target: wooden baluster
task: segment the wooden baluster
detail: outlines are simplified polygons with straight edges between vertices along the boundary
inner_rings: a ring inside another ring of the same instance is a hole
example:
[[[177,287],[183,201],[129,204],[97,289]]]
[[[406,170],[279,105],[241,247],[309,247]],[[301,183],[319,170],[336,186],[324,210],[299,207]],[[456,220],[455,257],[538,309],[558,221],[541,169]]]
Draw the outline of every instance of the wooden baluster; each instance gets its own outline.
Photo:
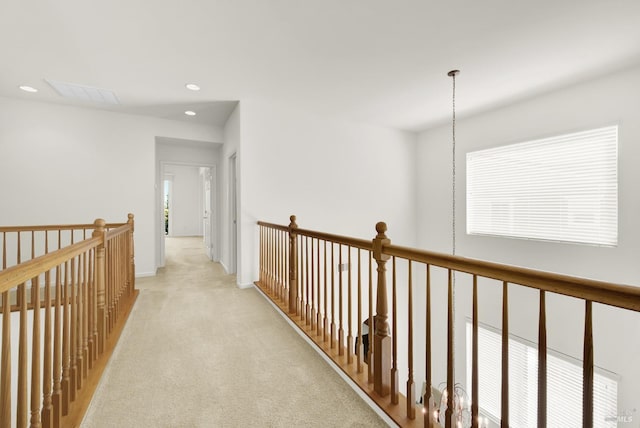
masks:
[[[478,390],[479,386],[478,357],[478,325],[479,321],[478,306],[477,283],[477,275],[473,274],[472,309],[472,362],[471,411],[471,416],[472,428],[478,428],[479,424],[479,394]]]
[[[278,279],[278,259],[277,261],[278,251],[277,230],[272,228],[272,268],[273,274],[272,287],[271,291],[273,295],[277,295]]]
[[[2,293],[2,351],[0,363],[0,428],[10,428],[11,420],[11,405],[12,401],[11,382],[11,314],[10,293],[8,290]],[[5,237],[6,233],[3,233],[3,259],[2,268],[6,269],[6,250]]]
[[[91,295],[90,313],[91,311],[90,320],[91,324],[90,331],[90,341],[91,345],[90,350],[92,356],[90,359],[92,363],[91,368],[93,368],[93,362],[98,358],[98,328],[97,319],[98,315],[97,296],[97,271],[96,264],[97,258],[96,249],[91,249],[92,271],[91,279],[92,278],[91,290],[90,297]]]
[[[305,297],[304,292],[305,288],[304,279],[304,239],[303,235],[298,237],[299,243],[299,258],[298,256],[299,264],[298,271],[300,274],[299,288],[298,297],[298,306],[297,310],[301,320],[304,320],[304,305]]]
[[[55,307],[54,316],[53,363],[53,380],[52,403],[53,410],[52,425],[56,427],[60,426],[62,405],[62,360],[61,356],[62,348],[61,317],[62,291],[63,284],[61,270],[62,266],[58,265],[56,269]]]
[[[270,229],[265,227],[265,256],[264,254],[265,262],[265,290],[268,291],[270,286],[271,278],[271,271],[270,273],[271,267],[270,263],[271,257],[270,250]]]
[[[583,365],[583,427],[588,428],[593,428],[593,402],[594,380],[594,367],[593,344],[592,321],[592,301],[585,300],[585,328],[584,332]]]
[[[447,385],[446,389],[447,397],[447,408],[445,412],[445,428],[451,428],[454,426],[453,420],[454,414],[455,382],[455,363],[454,348],[455,344],[454,325],[455,321],[454,316],[454,286],[453,273],[450,268],[448,271],[448,299],[447,322],[447,327],[448,331],[447,338]]]
[[[276,294],[276,298],[280,298],[282,294],[282,256],[281,235],[280,231],[276,230],[276,259],[277,271]]]
[[[309,290],[310,285],[309,278],[309,238],[307,235],[304,239],[304,267],[305,279],[304,283],[306,290],[305,296],[306,300],[305,308],[304,313],[305,318],[304,319],[306,324],[309,325],[311,324],[311,307],[310,302],[313,301],[313,291]],[[311,285],[311,290],[314,288]],[[311,277],[313,280],[313,275]],[[310,327],[313,328],[313,326]]]
[[[298,288],[298,263],[297,240],[297,232],[296,215],[290,216],[289,235],[289,258],[290,256],[289,265],[289,313],[293,314],[297,312]]]
[[[75,401],[77,388],[77,361],[76,357],[77,325],[76,289],[77,285],[79,269],[76,269],[76,257],[72,258],[70,263],[71,267],[70,299],[68,303],[70,307],[70,337],[69,341],[70,363],[70,367],[69,371],[70,381],[69,385],[70,397],[71,402]]]
[[[111,304],[110,331],[112,331],[118,318],[118,311],[120,276],[119,277],[120,265],[120,240],[121,236],[117,236],[110,242],[112,258],[111,259],[111,268],[108,275],[111,277],[111,286],[112,292],[110,300]]]
[[[431,284],[430,265],[426,264],[426,293],[425,312],[426,312],[425,321],[425,389],[423,397],[423,405],[426,410],[424,414],[424,428],[431,428],[434,426],[435,418],[434,412],[436,408],[435,401],[432,394],[431,341]]]
[[[330,334],[331,348],[333,349],[335,345],[336,341],[336,327],[335,320],[336,320],[335,313],[335,271],[334,248],[334,244],[332,241],[331,246],[331,336]]]
[[[347,290],[348,318],[347,316],[348,322],[347,349],[347,354],[348,364],[351,364],[353,361],[353,351],[354,349],[352,325],[353,327],[352,318],[352,272],[351,265],[352,267],[351,258],[352,248],[349,246],[347,246],[348,254],[347,270],[348,276]]]
[[[93,254],[93,250],[90,249],[87,254],[89,267],[89,276],[87,280],[87,284],[85,304],[85,317],[84,332],[83,332],[85,339],[85,358],[87,369],[87,376],[89,370],[93,368],[93,323],[93,291],[95,282],[94,279],[94,270],[93,265],[94,261]]]
[[[538,357],[538,412],[537,420],[539,428],[546,428],[547,424],[547,345],[546,322],[546,298],[544,290],[540,290],[539,317]]]
[[[128,269],[130,293],[132,294],[135,288],[135,263],[134,240],[134,216],[131,212],[128,215],[128,223],[130,227],[129,234],[128,232],[129,238],[129,258],[128,262],[129,270]]]
[[[70,338],[69,334],[70,318],[70,307],[69,290],[71,286],[70,262],[65,262],[65,278],[63,288],[63,321],[62,354],[62,416],[66,416],[68,414],[70,402],[70,381],[71,377],[70,372]]]
[[[392,356],[391,381],[390,391],[392,404],[398,404],[399,400],[399,379],[397,361],[397,339],[398,335],[397,314],[397,279],[396,258],[394,255],[392,258],[392,331]]]
[[[41,424],[40,402],[41,398],[41,354],[40,350],[41,345],[40,340],[40,290],[39,275],[31,280],[32,295],[34,300],[33,305],[32,353],[31,372],[31,411],[30,426],[34,428],[39,428]]]
[[[367,353],[367,357],[368,383],[373,383],[374,379],[374,367],[373,363],[374,345],[374,336],[375,332],[374,327],[373,298],[373,255],[372,251],[369,251],[368,276],[369,276],[368,287],[368,301],[369,305],[368,310],[369,315],[368,320],[368,339],[369,345]]]
[[[288,253],[287,232],[281,231],[281,267],[282,276],[281,289],[281,301],[286,302],[288,301]]]
[[[115,263],[114,245],[113,241],[108,241],[108,244],[106,248],[107,266],[105,273],[107,280],[107,298],[108,314],[107,319],[108,321],[107,326],[107,336],[109,336],[112,330],[114,315],[113,309],[114,295],[114,261]]]
[[[305,293],[306,288],[305,277],[305,270],[306,262],[304,245],[306,242],[306,237],[300,235],[300,294],[299,292],[300,300],[300,319],[305,320],[306,315],[305,304],[307,297]]]
[[[45,272],[45,289],[44,304],[45,308],[44,319],[44,350],[43,373],[43,394],[42,423],[44,427],[52,427],[52,409],[52,364],[51,323],[51,280],[50,271]],[[48,248],[45,248],[45,252],[48,252]]]
[[[271,294],[273,287],[273,229],[269,229],[268,242],[268,249],[269,247],[268,256],[269,275],[268,284],[268,290]]]
[[[311,302],[310,315],[310,320],[308,320],[308,324],[310,324],[312,332],[316,324],[316,309],[315,300],[317,297],[315,290],[316,285],[315,278],[315,268],[314,245],[314,240],[315,239],[311,238],[311,255],[310,253],[311,261],[311,266],[310,271],[311,281],[310,288],[311,292],[310,297]],[[309,274],[309,272],[306,273]]]
[[[390,240],[386,237],[387,225],[383,222],[379,222],[376,226],[377,235],[373,241],[373,253],[377,263],[377,286],[376,313],[374,325],[375,334],[373,339],[375,351],[373,355],[374,363],[374,389],[377,394],[383,397],[388,395],[390,391],[391,339],[389,336],[389,328],[387,320],[388,314],[386,276],[386,263],[390,256],[383,253],[383,247],[390,244]]]
[[[338,304],[339,319],[338,326],[338,350],[340,356],[344,355],[344,341],[343,316],[343,286],[342,263],[342,244],[338,244],[339,246],[339,263],[338,267],[339,271]]]
[[[276,293],[277,285],[277,237],[276,230],[270,227],[269,232],[269,242],[270,246],[269,251],[269,268],[270,274],[269,287],[269,291],[272,295]]]
[[[284,259],[283,264],[284,268],[283,275],[284,275],[283,282],[284,280],[283,289],[283,295],[282,300],[285,304],[289,304],[289,299],[290,289],[289,291],[290,283],[290,278],[289,274],[290,270],[290,249],[288,237],[288,232],[283,231],[283,257]]]
[[[21,255],[21,232],[17,232],[16,234],[17,244],[17,250],[16,265],[18,265],[22,262]],[[18,293],[17,298],[17,305],[21,307],[22,305],[22,300],[21,300],[23,297],[22,293]]]
[[[320,241],[318,238],[316,248],[316,256],[317,266],[316,273],[317,295],[317,303],[316,326],[317,336],[321,335],[323,331],[322,315],[321,306],[321,293],[320,262]],[[326,293],[324,297],[326,301]]]
[[[27,364],[28,360],[27,349],[27,342],[28,338],[27,331],[27,311],[28,307],[26,284],[23,283],[18,286],[18,298],[20,310],[19,333],[19,346],[18,369],[17,415],[17,427],[23,427],[27,426],[28,405],[27,392]]]
[[[324,309],[323,336],[323,342],[326,342],[328,337],[327,332],[329,328],[328,305],[328,289],[327,266],[327,242],[328,241],[324,240],[324,247],[323,268],[324,290]]]
[[[94,222],[95,228],[92,235],[94,237],[99,237],[103,240],[96,249],[95,273],[96,287],[96,301],[97,309],[96,316],[97,336],[98,354],[100,355],[104,352],[104,348],[106,336],[106,305],[105,258],[105,223],[103,219],[98,219]]]
[[[408,369],[407,392],[407,399],[406,403],[407,407],[407,417],[410,419],[415,419],[415,385],[414,378],[413,355],[413,313],[412,268],[412,261],[408,259],[408,304],[407,308],[408,324]]]
[[[263,236],[264,232],[264,226],[260,225],[259,226],[259,282],[262,287],[264,284],[264,277],[263,273],[264,265],[263,261],[264,253],[264,244],[263,240],[264,240]]]
[[[264,229],[264,257],[263,255],[264,261],[264,281],[263,286],[265,290],[268,290],[270,278],[269,276],[270,274],[269,269],[270,271],[269,259],[270,261],[269,246],[269,230],[266,226]]]
[[[502,377],[501,381],[502,385],[501,394],[501,427],[509,427],[509,340],[508,317],[508,284],[505,280],[503,283],[503,295],[502,318]]]
[[[278,286],[278,299],[283,301],[285,283],[284,278],[284,264],[285,256],[284,258],[283,232],[278,230],[278,249],[279,247],[278,256],[278,264],[279,270],[278,279],[279,277]]]
[[[77,303],[78,307],[77,312],[78,316],[77,329],[77,348],[76,352],[77,364],[77,388],[80,389],[83,387],[83,380],[86,375],[86,370],[84,354],[86,337],[84,335],[85,314],[84,299],[88,269],[86,262],[86,253],[84,253],[79,257],[79,261],[81,270],[81,280],[78,284],[78,290]]]
[[[362,285],[361,262],[361,250],[359,247],[357,250],[357,322],[357,347],[356,351],[357,369],[358,374],[363,372],[363,354],[364,348],[363,344],[362,323]]]

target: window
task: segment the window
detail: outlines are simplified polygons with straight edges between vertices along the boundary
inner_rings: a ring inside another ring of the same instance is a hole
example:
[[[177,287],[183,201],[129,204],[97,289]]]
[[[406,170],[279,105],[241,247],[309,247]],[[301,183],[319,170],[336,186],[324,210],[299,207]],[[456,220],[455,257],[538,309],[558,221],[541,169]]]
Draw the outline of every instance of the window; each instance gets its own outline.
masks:
[[[548,427],[582,427],[582,361],[548,350],[547,363],[547,417]],[[537,345],[511,335],[509,341],[509,354],[510,422],[512,426],[523,427],[537,427]],[[483,326],[478,328],[479,342],[478,346],[479,394],[480,413],[496,422],[500,421],[501,367],[501,332]],[[615,428],[617,411],[617,375],[595,367],[594,372],[594,426]],[[471,380],[471,355],[472,325],[467,321],[467,389],[470,390]]]
[[[618,238],[618,190],[617,164],[618,126],[602,128],[467,153],[467,233],[526,239],[558,241],[608,246],[616,246]]]

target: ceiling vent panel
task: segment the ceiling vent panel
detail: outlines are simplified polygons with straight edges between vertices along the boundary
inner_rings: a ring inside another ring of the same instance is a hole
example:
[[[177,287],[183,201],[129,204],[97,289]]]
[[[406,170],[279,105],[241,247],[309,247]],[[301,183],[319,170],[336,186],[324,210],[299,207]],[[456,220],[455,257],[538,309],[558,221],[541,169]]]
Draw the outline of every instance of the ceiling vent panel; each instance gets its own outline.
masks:
[[[114,92],[108,90],[72,83],[63,82],[46,79],[47,83],[58,92],[59,95],[66,98],[78,100],[98,103],[115,105],[120,104]]]

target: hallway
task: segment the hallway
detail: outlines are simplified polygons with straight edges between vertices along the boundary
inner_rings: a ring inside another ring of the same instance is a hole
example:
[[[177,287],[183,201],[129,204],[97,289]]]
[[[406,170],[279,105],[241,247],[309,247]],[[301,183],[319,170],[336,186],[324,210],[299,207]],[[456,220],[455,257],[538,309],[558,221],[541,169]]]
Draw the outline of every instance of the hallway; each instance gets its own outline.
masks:
[[[386,425],[328,365],[284,320],[255,289],[237,289],[234,275],[225,275],[220,264],[210,262],[205,255],[201,238],[166,238],[166,267],[160,270],[157,276],[138,279],[136,286],[140,291],[139,297],[85,417],[82,427],[242,427],[246,426],[273,427],[370,427]]]

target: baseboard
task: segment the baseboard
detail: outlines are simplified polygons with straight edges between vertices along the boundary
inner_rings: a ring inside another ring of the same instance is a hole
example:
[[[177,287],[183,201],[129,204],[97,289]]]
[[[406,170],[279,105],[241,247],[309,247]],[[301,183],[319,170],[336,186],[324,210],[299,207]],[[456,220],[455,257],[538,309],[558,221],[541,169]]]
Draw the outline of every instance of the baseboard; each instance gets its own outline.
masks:
[[[218,262],[222,267],[225,273],[228,274],[229,274],[229,270],[225,264],[222,260],[219,260]]]
[[[149,277],[156,276],[156,272],[136,272],[135,278]]]
[[[252,283],[248,283],[250,284],[237,284],[238,288],[243,289],[245,289],[250,288],[256,286]]]

